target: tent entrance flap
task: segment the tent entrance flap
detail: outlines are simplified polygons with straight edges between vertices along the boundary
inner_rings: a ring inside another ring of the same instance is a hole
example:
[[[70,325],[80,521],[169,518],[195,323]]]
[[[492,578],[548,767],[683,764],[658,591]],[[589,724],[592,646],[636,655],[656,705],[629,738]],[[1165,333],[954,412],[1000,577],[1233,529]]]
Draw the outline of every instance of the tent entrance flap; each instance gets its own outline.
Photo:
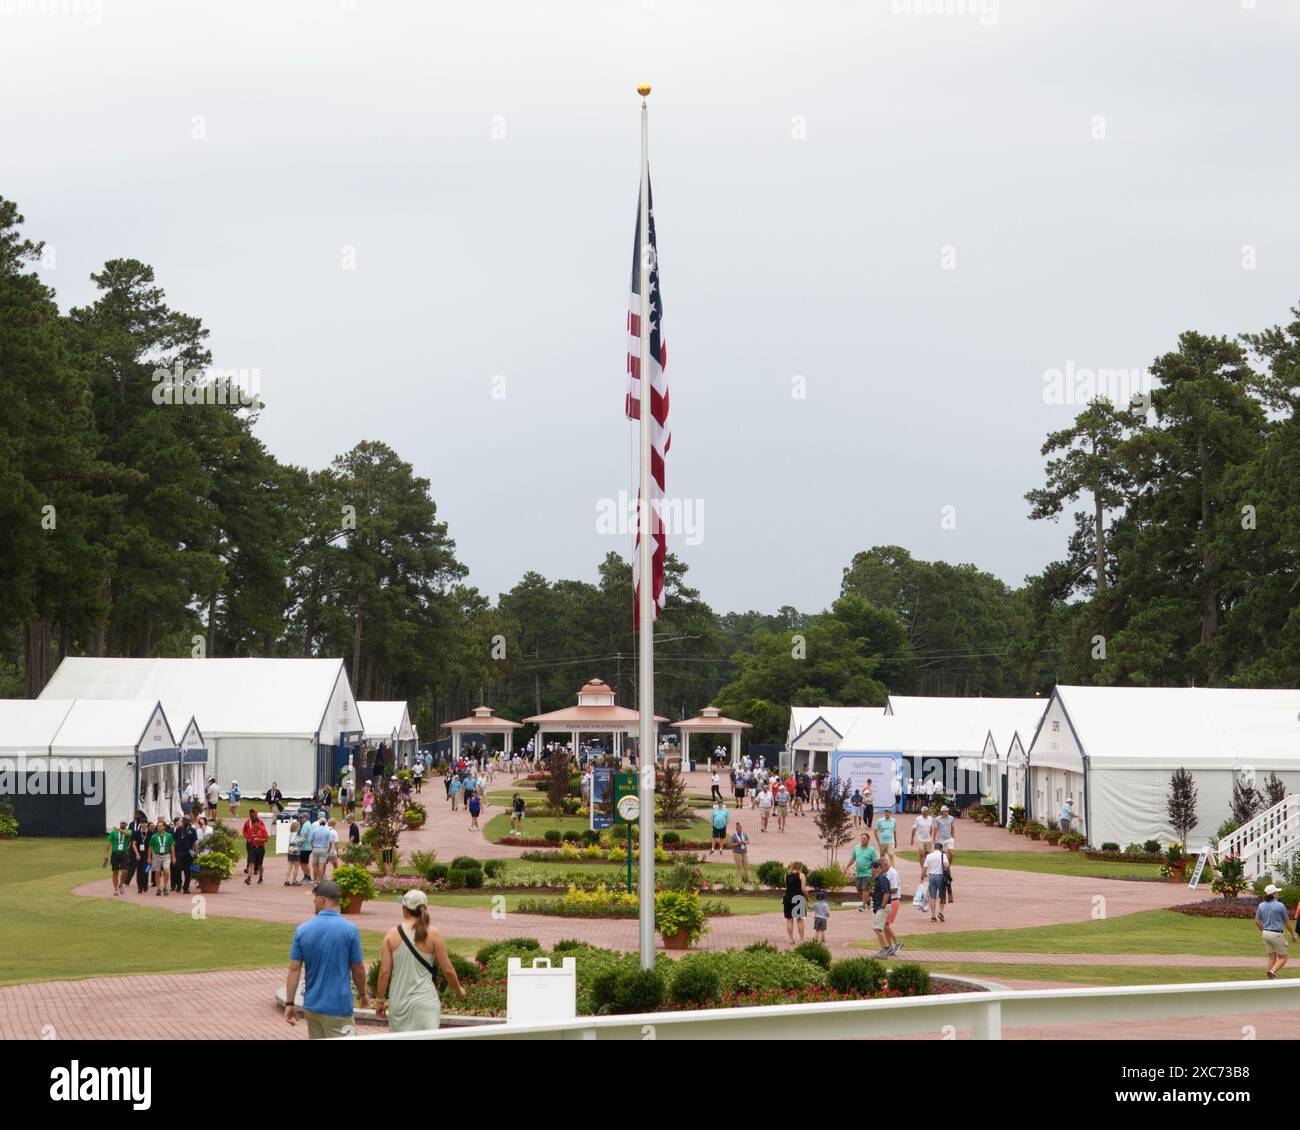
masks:
[[[341,772],[347,766],[350,756],[357,767],[361,764],[362,731],[349,731],[340,733],[338,742],[334,746],[321,748],[324,755],[321,759],[323,771],[326,775],[323,779],[318,773],[318,788],[326,784],[335,785],[341,780]]]

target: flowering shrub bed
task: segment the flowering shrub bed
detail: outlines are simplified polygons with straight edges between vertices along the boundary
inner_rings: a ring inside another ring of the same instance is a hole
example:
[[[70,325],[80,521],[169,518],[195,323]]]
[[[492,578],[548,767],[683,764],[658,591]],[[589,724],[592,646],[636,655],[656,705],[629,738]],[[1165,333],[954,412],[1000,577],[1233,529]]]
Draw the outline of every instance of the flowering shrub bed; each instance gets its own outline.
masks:
[[[1120,851],[1087,850],[1082,853],[1090,860],[1156,864],[1165,862],[1164,853],[1131,853]]]
[[[637,894],[608,889],[603,882],[590,889],[583,889],[576,884],[570,885],[564,895],[557,898],[521,898],[517,912],[580,918],[635,917],[639,914],[639,898]],[[706,902],[701,905],[706,916],[728,916],[732,912],[724,903]]]
[[[948,991],[952,986],[932,985],[926,970],[908,962],[886,968],[865,958],[832,963],[830,971],[789,951],[770,949],[713,951],[690,954],[675,961],[660,953],[652,970],[640,970],[637,955],[595,947],[579,941],[558,942],[552,951],[541,950],[535,939],[517,939],[486,945],[472,965],[476,976],[467,980],[467,1001],[447,1000],[446,1012],[468,1015],[504,1016],[506,977],[510,958],[517,957],[527,966],[536,958],[548,958],[556,965],[566,957],[575,957],[578,1015],[592,1015],[649,1011],[721,1008],[869,999],[889,999]],[[831,987],[837,979],[843,985],[857,980],[852,976],[835,978],[834,971],[841,964],[852,970],[869,962],[871,989]]]
[[[1254,919],[1259,899],[1253,896],[1244,896],[1237,899],[1224,899],[1208,900],[1172,906],[1167,909],[1193,916],[1210,918],[1233,919]]]

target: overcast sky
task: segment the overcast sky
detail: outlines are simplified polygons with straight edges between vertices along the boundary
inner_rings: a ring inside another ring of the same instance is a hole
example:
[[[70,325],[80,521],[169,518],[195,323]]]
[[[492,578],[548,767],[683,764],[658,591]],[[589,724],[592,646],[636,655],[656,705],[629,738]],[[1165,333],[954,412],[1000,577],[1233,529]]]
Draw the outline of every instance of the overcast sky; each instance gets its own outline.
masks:
[[[855,551],[892,542],[923,558],[975,563],[1014,584],[1063,552],[1069,526],[1028,522],[1024,491],[1041,483],[1040,443],[1080,407],[1045,403],[1045,373],[1057,368],[1143,369],[1186,328],[1229,335],[1279,322],[1300,298],[1300,4],[1278,0],[886,0],[688,3],[683,0],[383,0],[144,2],[127,0],[0,0],[0,188],[56,254],[46,276],[65,308],[91,300],[89,273],[113,256],[150,262],[172,305],[204,319],[219,366],[258,370],[266,409],[256,429],[279,459],[317,468],[364,438],[385,440],[427,477],[474,584],[495,598],[527,570],[588,580],[609,548],[630,555],[631,538],[597,532],[598,507],[634,487],[634,426],[623,419],[627,303],[639,160],[638,80],[652,82],[650,139],[672,396],[668,495],[685,500],[695,536],[669,539],[705,598],[718,610],[826,607]]]

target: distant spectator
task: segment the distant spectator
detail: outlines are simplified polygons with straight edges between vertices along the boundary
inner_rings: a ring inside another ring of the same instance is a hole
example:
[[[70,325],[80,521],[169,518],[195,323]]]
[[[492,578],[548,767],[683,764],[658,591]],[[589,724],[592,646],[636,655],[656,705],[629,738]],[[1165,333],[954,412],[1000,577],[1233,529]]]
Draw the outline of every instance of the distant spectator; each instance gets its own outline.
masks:
[[[742,824],[737,820],[730,840],[737,876],[743,883],[749,883],[748,858],[749,837],[743,830]]]
[[[284,807],[283,801],[284,801],[283,795],[277,783],[273,782],[272,786],[267,792],[265,796],[266,803],[268,807],[268,811],[277,812],[282,812]]]
[[[256,873],[259,886],[263,881],[263,869],[266,843],[269,838],[269,831],[266,824],[261,819],[256,809],[250,809],[249,817],[243,825],[242,834],[246,844],[246,870],[245,885],[251,884],[252,874]]]
[[[173,836],[164,820],[158,819],[155,830],[148,839],[148,862],[156,896],[167,896],[170,892],[170,871],[175,857]]]
[[[117,828],[109,831],[106,837],[104,857],[104,866],[111,866],[112,885],[114,897],[123,894],[130,868],[131,846],[131,834],[126,820],[121,820]]]

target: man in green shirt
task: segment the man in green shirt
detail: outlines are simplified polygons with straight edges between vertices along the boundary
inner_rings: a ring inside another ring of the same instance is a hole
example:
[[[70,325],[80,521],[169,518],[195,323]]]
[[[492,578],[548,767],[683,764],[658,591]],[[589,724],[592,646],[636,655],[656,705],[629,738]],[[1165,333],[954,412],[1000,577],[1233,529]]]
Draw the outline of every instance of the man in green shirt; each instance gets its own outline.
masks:
[[[174,839],[165,822],[161,818],[157,823],[155,832],[150,836],[148,850],[150,871],[155,889],[155,896],[168,895],[170,891],[169,872],[174,862]]]
[[[891,812],[886,811],[876,823],[875,831],[880,850],[882,856],[892,859],[896,849],[896,821]]]
[[[131,834],[127,827],[127,821],[122,820],[117,828],[109,831],[106,837],[104,862],[105,867],[111,863],[113,891],[114,896],[123,895],[130,863]]]
[[[850,858],[854,866],[856,886],[860,900],[859,912],[864,912],[869,894],[873,883],[872,866],[879,858],[879,854],[870,842],[870,831],[864,831],[861,835],[860,843],[853,848]]]

